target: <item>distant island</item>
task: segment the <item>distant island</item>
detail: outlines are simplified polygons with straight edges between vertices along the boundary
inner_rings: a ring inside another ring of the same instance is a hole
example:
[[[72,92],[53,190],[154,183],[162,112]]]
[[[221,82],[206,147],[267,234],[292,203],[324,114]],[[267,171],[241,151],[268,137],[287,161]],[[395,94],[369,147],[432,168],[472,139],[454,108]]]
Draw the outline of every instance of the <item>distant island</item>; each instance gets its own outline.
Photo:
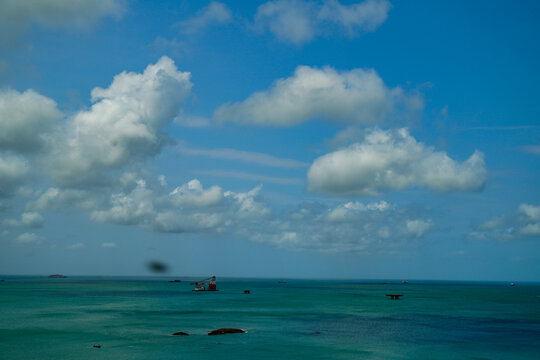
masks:
[[[61,274],[52,274],[54,275],[50,275],[47,277],[52,278],[66,278],[66,276]]]

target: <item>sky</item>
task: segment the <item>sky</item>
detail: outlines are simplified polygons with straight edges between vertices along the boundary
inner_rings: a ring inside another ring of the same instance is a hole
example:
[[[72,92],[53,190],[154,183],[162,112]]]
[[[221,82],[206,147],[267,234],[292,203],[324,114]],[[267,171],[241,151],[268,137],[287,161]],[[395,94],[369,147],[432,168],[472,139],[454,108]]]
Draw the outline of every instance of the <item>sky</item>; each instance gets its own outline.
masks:
[[[248,1],[126,0],[0,0],[0,274],[148,275],[151,260],[167,264],[170,276],[229,276],[244,277],[540,281],[540,70],[540,4],[536,1],[511,1],[297,0]]]

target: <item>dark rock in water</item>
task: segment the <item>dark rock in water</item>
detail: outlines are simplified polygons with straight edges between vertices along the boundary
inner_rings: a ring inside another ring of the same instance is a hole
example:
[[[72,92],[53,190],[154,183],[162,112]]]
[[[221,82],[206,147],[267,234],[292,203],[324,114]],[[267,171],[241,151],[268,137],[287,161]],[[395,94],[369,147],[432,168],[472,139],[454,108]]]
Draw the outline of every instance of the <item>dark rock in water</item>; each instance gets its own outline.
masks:
[[[208,335],[219,335],[235,333],[244,333],[247,331],[241,330],[243,329],[229,328],[221,328],[209,332]]]
[[[177,279],[175,280],[170,280],[167,282],[172,283],[179,283],[182,281]]]
[[[99,344],[94,344],[93,347],[96,348],[101,348],[101,345]]]
[[[173,336],[181,335],[191,335],[188,333],[183,332],[179,331],[181,332],[176,332],[171,335],[175,335]]]
[[[244,294],[250,294],[250,290],[244,290]]]

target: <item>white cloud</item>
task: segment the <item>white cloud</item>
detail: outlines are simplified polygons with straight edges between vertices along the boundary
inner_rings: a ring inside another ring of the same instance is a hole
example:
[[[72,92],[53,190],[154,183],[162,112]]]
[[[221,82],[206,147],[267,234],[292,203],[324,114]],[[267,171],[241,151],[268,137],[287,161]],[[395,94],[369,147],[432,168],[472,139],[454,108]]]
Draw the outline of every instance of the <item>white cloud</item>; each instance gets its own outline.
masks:
[[[82,249],[86,247],[86,245],[80,242],[76,243],[75,243],[71,245],[67,246],[67,249],[71,249],[74,250],[78,249]]]
[[[101,0],[97,1],[81,0],[0,0],[0,45],[12,45],[16,43],[28,25],[33,24],[37,24],[46,28],[72,28],[87,29],[94,25],[99,19],[109,16],[116,17],[121,17],[125,10],[125,0]]]
[[[302,168],[307,167],[310,165],[307,163],[292,159],[274,157],[274,156],[262,153],[242,151],[226,148],[217,148],[213,149],[197,148],[189,146],[184,143],[182,143],[176,147],[180,153],[188,155],[200,156],[204,156],[216,159],[233,160],[237,160],[242,162],[272,167],[285,168]]]
[[[524,226],[520,229],[520,233],[523,235],[529,236],[533,236],[540,237],[540,222],[536,223],[530,224],[528,224]]]
[[[505,222],[504,218],[498,217],[496,217],[487,221],[486,221],[478,226],[479,231],[480,230],[492,230],[502,226],[506,223]]]
[[[406,221],[405,225],[406,227],[406,232],[412,236],[417,237],[422,237],[433,225],[431,221],[429,220],[420,220],[416,219],[418,220],[410,220]]]
[[[330,67],[325,67],[321,69],[304,66],[299,66],[292,77],[277,80],[270,90],[254,93],[242,102],[224,104],[215,111],[213,119],[219,122],[228,121],[245,124],[268,126],[292,126],[317,118],[322,118],[332,121],[343,123],[369,125],[377,124],[386,119],[389,115],[393,115],[398,108],[404,108],[405,112],[415,111],[423,107],[423,102],[420,96],[407,94],[399,87],[389,89],[375,71],[358,69],[340,72]]]
[[[7,219],[3,221],[3,225],[7,227],[17,227],[34,228],[38,228],[43,226],[43,217],[39,213],[35,212],[26,212],[21,215],[21,220],[11,219]]]
[[[32,233],[24,233],[20,235],[16,238],[17,243],[18,242],[24,244],[38,243],[42,241],[41,240],[36,234]]]
[[[163,56],[156,64],[149,65],[142,74],[124,72],[116,76],[109,88],[95,88],[92,92],[92,100],[94,104],[90,109],[77,113],[62,138],[53,140],[51,152],[46,160],[49,169],[54,179],[61,184],[72,185],[104,181],[108,171],[118,170],[124,167],[133,166],[158,153],[168,140],[162,129],[173,120],[191,89],[190,74],[178,71],[172,60]]]
[[[187,20],[177,23],[183,33],[188,34],[193,34],[201,31],[210,26],[227,24],[231,22],[232,18],[232,12],[226,5],[220,2],[213,1],[207,6],[198,11],[195,16]]]
[[[292,250],[312,250],[324,252],[359,252],[370,253],[378,251],[391,252],[398,248],[410,246],[414,246],[425,234],[433,222],[429,219],[425,219],[408,216],[406,212],[394,205],[382,201],[373,203],[350,202],[333,208],[328,208],[322,204],[304,204],[295,211],[276,218],[264,225],[259,224],[255,227],[247,226],[240,232],[257,242],[261,242],[269,245]]]
[[[320,20],[332,22],[341,26],[346,30],[349,36],[354,36],[360,31],[375,31],[387,18],[388,13],[391,8],[391,4],[387,1],[383,0],[367,0],[360,3],[353,4],[346,6],[342,5],[336,0],[326,0],[318,15]]]
[[[254,20],[255,28],[261,31],[267,29],[275,35],[279,40],[299,45],[310,41],[314,39],[318,31],[317,26],[317,8],[314,3],[298,0],[279,0],[275,1],[270,1],[263,4],[258,7]]]
[[[315,160],[308,172],[308,190],[315,192],[320,192],[346,196],[373,196],[387,190],[397,190],[412,186],[425,187],[439,192],[458,191],[473,191],[480,190],[484,185],[487,179],[487,172],[483,154],[477,151],[462,163],[452,160],[445,152],[436,152],[430,147],[416,141],[406,129],[392,130],[380,130],[376,129],[367,132],[363,141],[352,145],[344,149],[327,154]]]
[[[153,194],[151,190],[147,189],[144,181],[140,180],[137,185],[130,194],[115,194],[111,196],[111,201],[112,207],[106,210],[92,212],[91,217],[94,221],[101,222],[110,222],[127,225],[128,224],[143,224],[149,220],[154,215]]]
[[[525,237],[540,238],[540,206],[522,203],[518,208],[518,213],[512,216],[503,216],[495,217],[478,225],[468,235],[469,238],[477,240],[498,240],[500,241],[511,240]]]
[[[115,248],[117,247],[116,243],[110,242],[105,242],[101,244],[101,247],[104,248]]]
[[[391,205],[384,201],[367,204],[359,202],[349,202],[330,211],[327,218],[328,220],[333,222],[346,221],[350,221],[360,213],[364,212],[375,211],[384,212],[392,209]]]
[[[540,155],[540,145],[528,145],[523,147],[522,146],[522,150],[527,153],[535,155]]]
[[[183,185],[175,188],[170,194],[171,201],[177,206],[185,206],[204,207],[216,205],[222,202],[224,197],[223,190],[218,186],[212,186],[209,190],[204,190],[202,185],[199,180],[195,179]]]
[[[52,125],[62,119],[63,115],[57,108],[56,103],[52,100],[39,94],[32,90],[28,90],[22,93],[12,90],[0,90],[0,149],[9,150],[25,153],[38,150],[42,146],[44,133],[48,131]]]
[[[355,37],[362,31],[375,31],[386,19],[391,6],[387,0],[369,0],[349,5],[342,5],[336,0],[329,0],[322,2],[298,0],[277,0],[266,2],[258,7],[254,20],[254,27],[259,31],[268,30],[281,41],[298,45],[308,43],[318,36],[332,33],[344,29],[348,36]]]
[[[12,195],[15,190],[24,180],[29,170],[28,162],[25,159],[18,156],[10,155],[2,155],[0,152],[0,198]]]
[[[519,229],[519,233],[526,236],[536,237],[540,237],[540,206],[536,206],[528,204],[520,204],[519,209],[521,215],[521,222],[525,224]]]
[[[229,191],[222,191],[219,187],[215,186],[205,191],[196,179],[187,184],[190,189],[185,192],[174,192],[169,195],[170,200],[174,206],[157,214],[155,219],[154,230],[162,232],[211,232],[220,233],[225,232],[234,233],[246,222],[263,219],[270,214],[270,210],[262,203],[256,200],[260,187],[244,193],[237,193]]]
[[[108,205],[102,205],[105,209],[93,210],[90,217],[96,222],[109,222],[126,225],[135,225],[161,232],[216,232],[233,231],[242,221],[268,216],[270,212],[266,205],[256,200],[260,187],[244,193],[225,191],[220,186],[215,186],[205,189],[198,180],[194,179],[185,184],[177,187],[170,193],[166,193],[162,185],[154,189],[149,188],[144,181],[140,180],[131,192],[112,195]]]
[[[86,190],[68,189],[64,189],[53,187],[39,193],[38,198],[34,201],[27,204],[27,210],[42,211],[49,209],[57,210],[72,207],[85,210],[95,208],[101,200],[103,195],[101,191],[92,193],[92,192]]]
[[[154,232],[203,234],[217,236],[232,236],[291,250],[304,250],[328,252],[362,251],[367,252],[381,251],[392,252],[399,248],[414,246],[433,226],[432,220],[418,215],[408,215],[407,211],[385,201],[368,202],[350,201],[337,206],[329,207],[324,204],[303,204],[295,211],[282,214],[273,213],[260,194],[262,185],[245,192],[227,191],[216,185],[205,188],[197,178],[170,190],[162,177],[146,181],[139,179],[129,188],[129,184],[121,191],[110,196],[100,195],[95,192],[52,188],[42,193],[30,207],[44,209],[57,209],[74,207],[89,197],[93,198],[86,207],[78,207],[83,211],[89,213],[92,220],[98,222],[106,222],[130,226],[137,226]],[[69,248],[81,248],[82,244],[74,244]],[[101,247],[113,247],[110,243]]]
[[[523,203],[522,205],[521,203],[518,209],[521,214],[525,215],[526,219],[529,221],[540,222],[540,206],[536,206],[528,204]]]

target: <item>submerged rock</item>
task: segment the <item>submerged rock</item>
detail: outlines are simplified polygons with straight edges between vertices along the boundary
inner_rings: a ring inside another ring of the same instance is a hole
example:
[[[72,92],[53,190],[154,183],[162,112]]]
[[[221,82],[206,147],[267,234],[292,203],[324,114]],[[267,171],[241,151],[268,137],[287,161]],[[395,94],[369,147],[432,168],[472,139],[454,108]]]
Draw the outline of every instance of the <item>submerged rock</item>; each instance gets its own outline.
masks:
[[[187,333],[179,331],[180,332],[176,332],[171,335],[175,335],[173,336],[181,335],[189,335],[191,334]]]
[[[246,331],[241,329],[231,328],[221,328],[209,332],[208,335],[219,335],[235,333],[246,333]]]

